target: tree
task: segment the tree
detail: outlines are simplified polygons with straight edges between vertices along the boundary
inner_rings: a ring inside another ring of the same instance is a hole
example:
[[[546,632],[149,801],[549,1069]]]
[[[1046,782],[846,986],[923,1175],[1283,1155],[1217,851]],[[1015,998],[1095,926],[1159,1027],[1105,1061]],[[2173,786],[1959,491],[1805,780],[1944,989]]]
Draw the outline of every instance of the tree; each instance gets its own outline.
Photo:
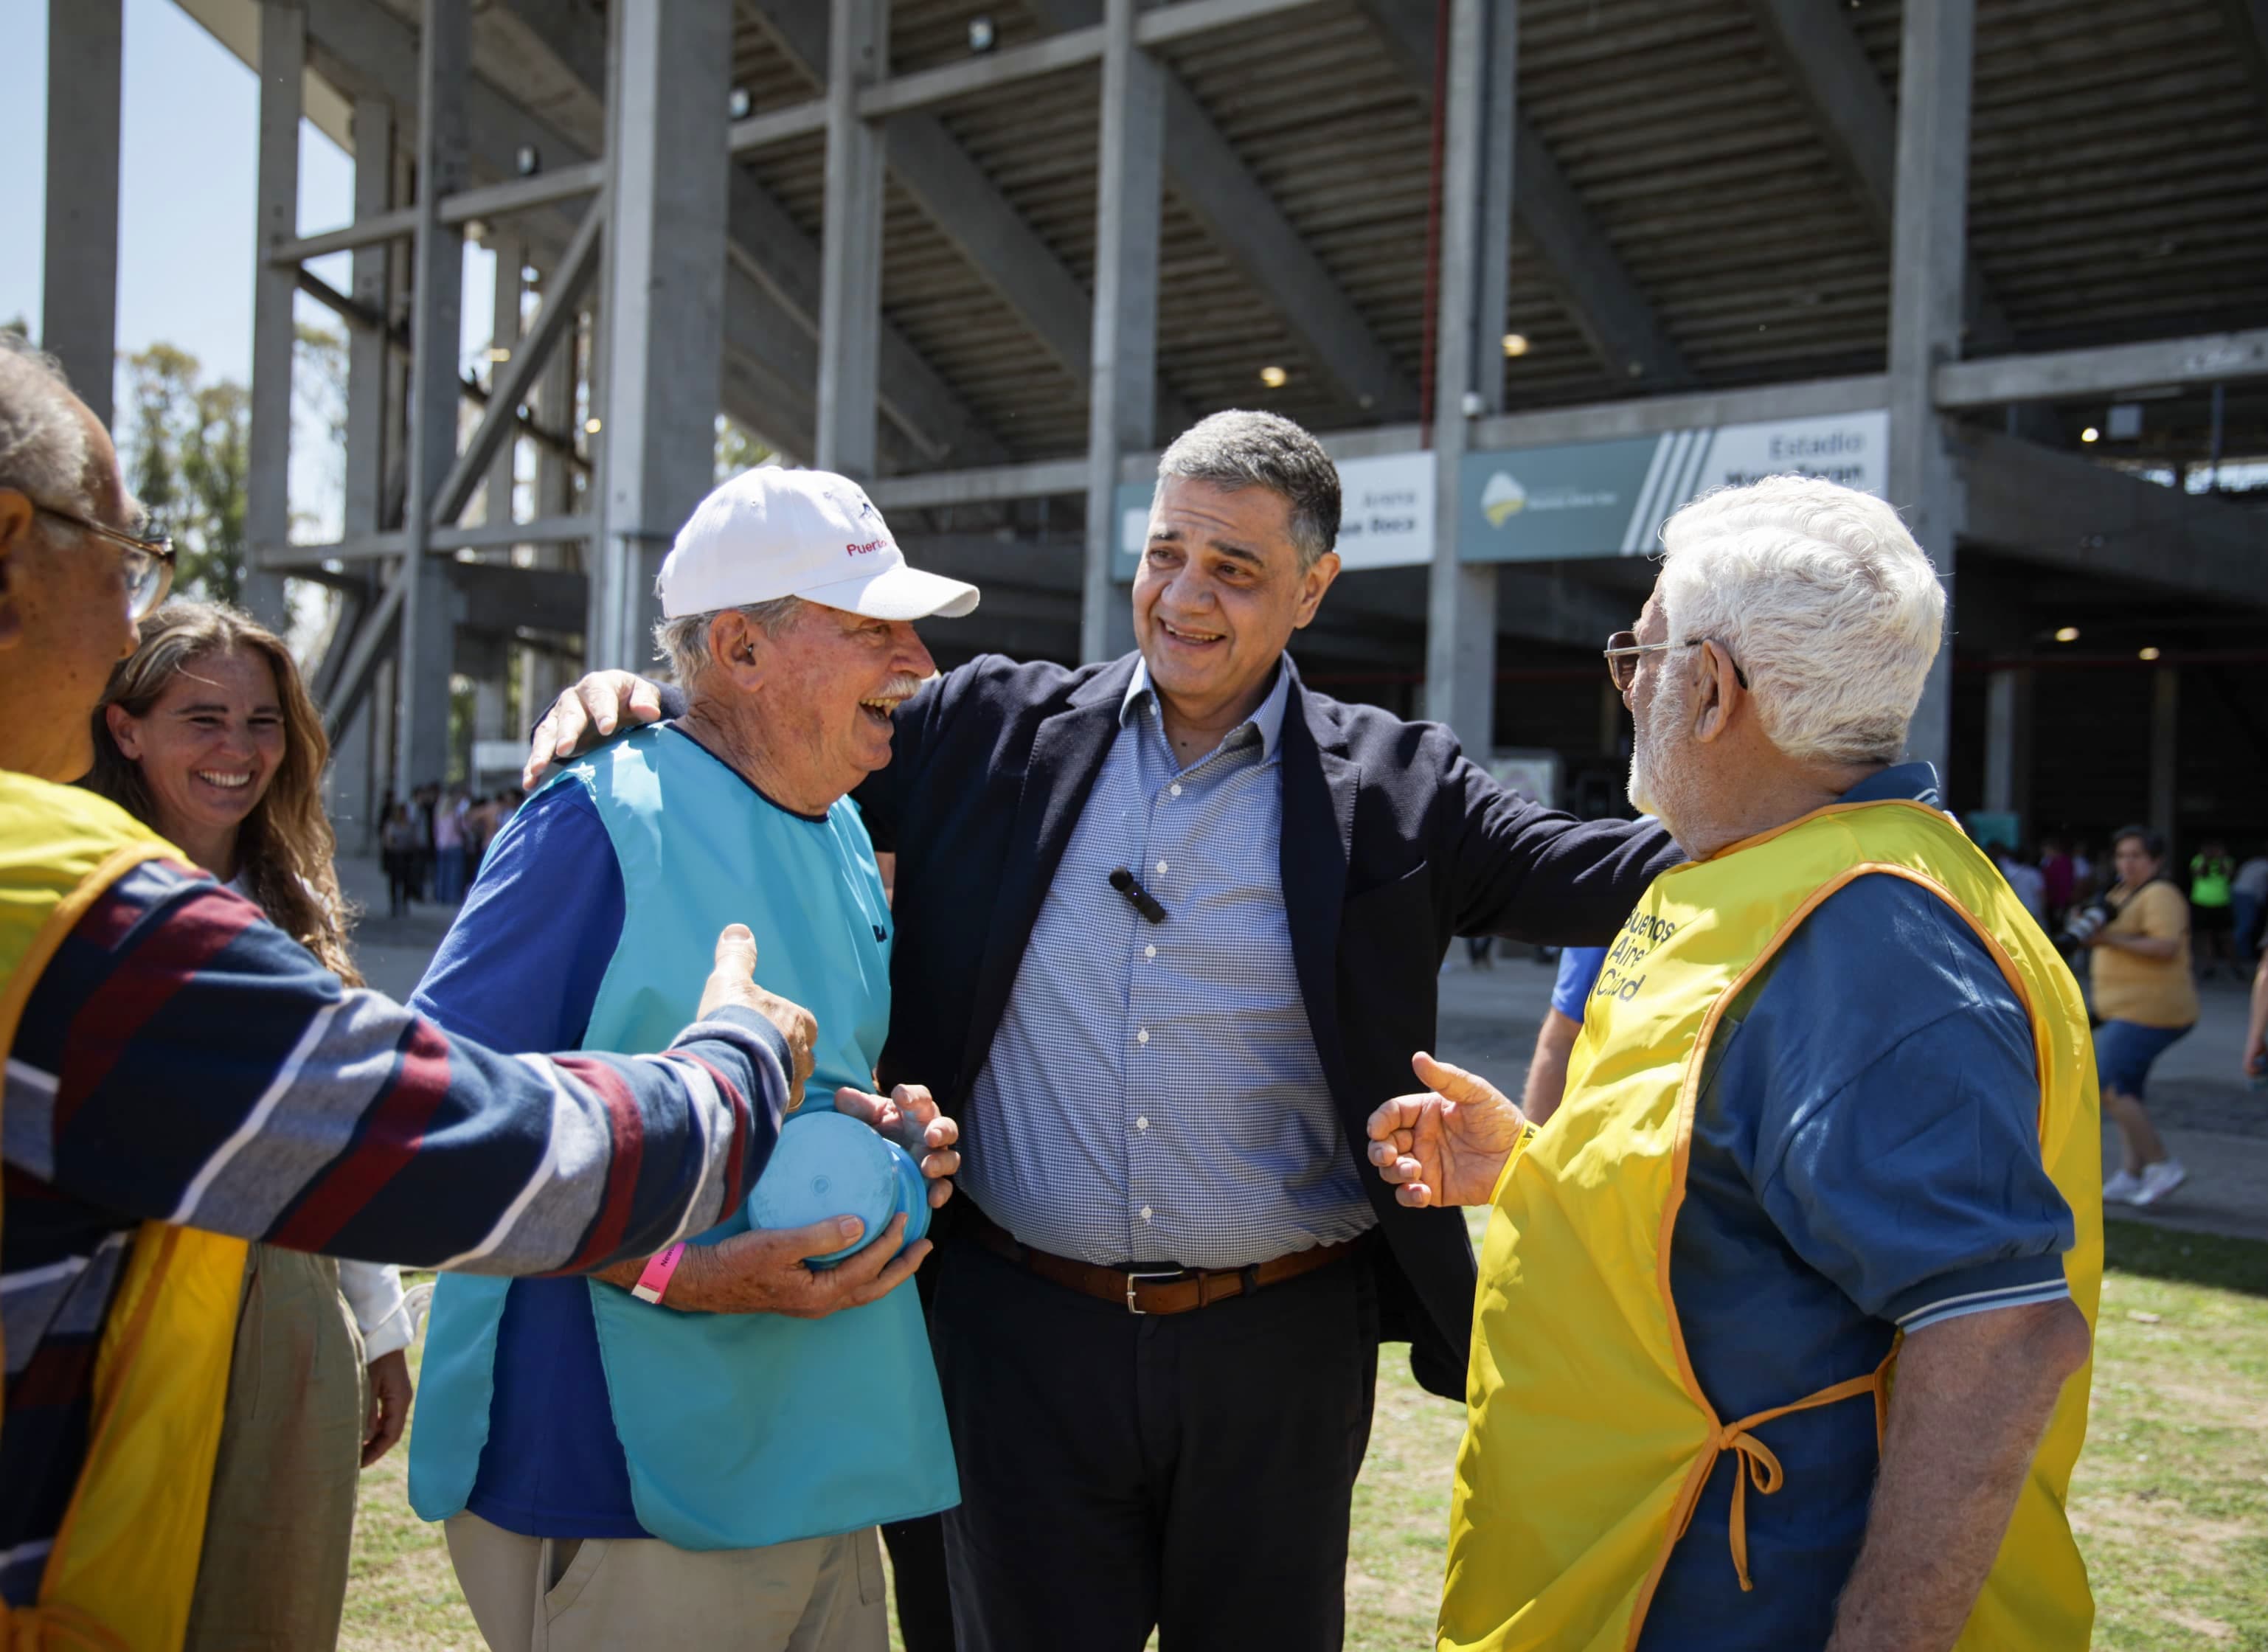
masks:
[[[719,414],[715,425],[714,479],[719,483],[742,472],[777,459],[776,452],[733,421]]]
[[[183,586],[209,598],[234,603],[240,599],[247,570],[246,490],[249,466],[249,395],[244,385],[227,380],[205,384],[196,357],[161,341],[127,357],[130,388],[125,457],[129,483],[150,512],[155,528],[173,535],[179,553],[178,573]]]

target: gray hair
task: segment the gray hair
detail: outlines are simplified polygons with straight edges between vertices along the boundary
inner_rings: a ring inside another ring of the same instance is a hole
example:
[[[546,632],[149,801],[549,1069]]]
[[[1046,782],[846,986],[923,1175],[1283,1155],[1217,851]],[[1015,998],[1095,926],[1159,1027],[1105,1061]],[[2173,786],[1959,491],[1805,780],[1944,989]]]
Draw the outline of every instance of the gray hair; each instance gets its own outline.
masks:
[[[768,636],[777,637],[792,623],[803,605],[803,599],[792,595],[764,601],[662,620],[653,629],[659,655],[669,664],[674,682],[688,689],[711,662],[710,635],[713,622],[724,613],[738,612]]]
[[[1659,586],[1669,640],[1711,639],[1724,647],[1746,672],[1764,731],[1778,749],[1794,759],[1846,764],[1896,762],[1941,638],[1947,601],[1933,566],[1889,503],[1821,478],[1777,475],[1708,494],[1672,516],[1660,532],[1665,549]]]
[[[91,457],[84,417],[60,363],[11,330],[0,329],[0,486],[18,488],[40,503],[84,511],[89,507]]]
[[[1290,420],[1263,411],[1228,410],[1209,415],[1183,433],[1160,455],[1158,479],[1180,478],[1201,481],[1231,491],[1258,486],[1284,498],[1291,508],[1290,532],[1303,573],[1336,545],[1342,511],[1340,481],[1336,466],[1311,434]]]

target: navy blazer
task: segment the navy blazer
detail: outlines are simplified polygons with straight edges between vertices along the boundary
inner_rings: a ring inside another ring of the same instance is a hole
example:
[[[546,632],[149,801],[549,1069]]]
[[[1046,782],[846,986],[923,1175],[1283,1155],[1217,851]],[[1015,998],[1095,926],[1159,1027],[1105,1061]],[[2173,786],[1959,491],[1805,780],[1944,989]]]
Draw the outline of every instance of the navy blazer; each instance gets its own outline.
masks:
[[[1381,1330],[1389,1340],[1410,1340],[1417,1379],[1439,1395],[1463,1397],[1476,1270],[1462,1211],[1402,1208],[1365,1156],[1366,1118],[1382,1100],[1417,1089],[1409,1059],[1436,1039],[1436,975],[1454,936],[1488,934],[1566,945],[1608,943],[1656,873],[1680,858],[1667,833],[1650,823],[1579,820],[1521,801],[1464,758],[1449,731],[1306,691],[1294,674],[1281,738],[1281,880],[1296,969],[1322,1070],[1387,1243],[1379,1249]],[[932,681],[896,712],[893,760],[856,791],[877,849],[896,853],[893,1006],[880,1079],[928,1083],[947,1113],[959,1113],[988,1055],[1045,893],[1111,745],[1137,656],[1078,669],[983,656]]]

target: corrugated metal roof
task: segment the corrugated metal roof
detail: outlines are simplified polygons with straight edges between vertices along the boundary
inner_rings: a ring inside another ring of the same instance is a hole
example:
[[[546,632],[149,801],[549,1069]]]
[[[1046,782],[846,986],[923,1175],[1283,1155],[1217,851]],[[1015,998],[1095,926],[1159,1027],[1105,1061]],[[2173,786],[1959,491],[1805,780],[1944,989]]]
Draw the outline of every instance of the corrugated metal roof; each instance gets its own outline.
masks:
[[[1520,7],[1519,106],[1701,385],[1754,384],[1880,369],[1886,353],[1889,264],[1885,233],[1773,48],[1754,0],[1524,0]],[[1970,208],[1972,253],[2020,347],[2042,348],[2268,324],[2268,110],[2220,0],[1980,0]],[[1425,378],[1431,91],[1358,0],[1322,0],[1299,11],[1174,45],[1164,57],[1413,385]],[[1073,454],[1086,442],[1085,393],[918,204],[893,186],[887,208],[884,310],[1012,457]],[[1361,418],[1296,341],[1268,286],[1236,265],[1182,205],[1168,177],[1162,225],[1160,371],[1166,390],[1190,410],[1259,404],[1324,428]],[[967,99],[933,113],[1053,253],[1081,283],[1092,280],[1098,73],[1092,64]],[[1611,398],[1631,386],[1602,361],[1531,239],[1515,233],[1506,326],[1530,347],[1506,369],[1513,407]],[[1003,48],[1046,33],[1020,0],[899,0],[891,15],[892,63],[899,73],[965,60],[972,19],[988,18]],[[817,87],[743,5],[733,73],[760,111],[806,100]],[[763,151],[745,162],[814,238],[821,231],[824,142],[814,136]],[[1837,7],[1894,99],[1901,17],[1894,0],[1846,0]],[[489,53],[482,70],[570,125],[590,117],[540,66],[516,67]],[[2199,417],[2194,395],[2158,408],[2154,425]],[[1268,365],[1286,371],[1281,389],[1260,382]]]

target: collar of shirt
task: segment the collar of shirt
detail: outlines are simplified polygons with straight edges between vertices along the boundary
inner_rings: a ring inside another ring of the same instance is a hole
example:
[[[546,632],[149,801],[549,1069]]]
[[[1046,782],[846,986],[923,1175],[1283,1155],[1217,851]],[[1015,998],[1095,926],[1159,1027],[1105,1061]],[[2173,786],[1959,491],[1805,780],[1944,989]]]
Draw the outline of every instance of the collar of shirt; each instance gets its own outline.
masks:
[[[1270,690],[1249,717],[1226,733],[1214,751],[1226,747],[1247,729],[1256,730],[1260,737],[1260,759],[1263,764],[1276,758],[1295,670],[1288,654],[1281,656]],[[1118,713],[1122,728],[1131,722],[1138,708],[1145,703],[1155,704],[1158,698],[1147,673],[1146,662],[1138,658]]]
[[[1893,800],[1914,800],[1937,809],[1944,808],[1938,775],[1933,765],[1925,760],[1893,765],[1869,776],[1845,792],[1839,800],[1845,804]]]

